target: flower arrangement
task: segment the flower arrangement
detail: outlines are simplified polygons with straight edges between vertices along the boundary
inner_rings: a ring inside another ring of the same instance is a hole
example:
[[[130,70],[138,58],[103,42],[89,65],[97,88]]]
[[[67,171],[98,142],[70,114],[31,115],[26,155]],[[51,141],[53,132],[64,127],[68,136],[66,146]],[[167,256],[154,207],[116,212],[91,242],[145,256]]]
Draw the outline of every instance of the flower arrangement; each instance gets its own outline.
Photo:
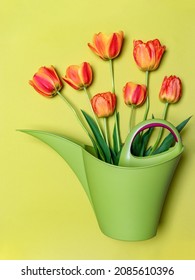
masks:
[[[97,158],[110,164],[119,165],[119,161],[122,149],[124,144],[121,140],[120,133],[120,126],[119,113],[117,110],[117,100],[119,97],[115,90],[114,66],[113,62],[121,53],[125,34],[121,31],[107,35],[101,32],[94,35],[92,43],[87,43],[90,50],[104,61],[109,62],[111,77],[111,91],[98,93],[91,97],[88,90],[92,83],[93,79],[93,71],[90,63],[84,62],[79,65],[71,65],[66,70],[65,76],[61,79],[56,70],[53,66],[47,67],[41,67],[29,83],[40,94],[47,97],[54,97],[58,95],[66,103],[76,116],[80,124],[91,140]],[[127,82],[121,91],[123,94],[124,103],[131,108],[129,127],[129,132],[133,127],[133,119],[134,111],[139,107],[145,105],[145,112],[143,117],[143,121],[148,119],[150,105],[149,82],[149,77],[150,73],[158,68],[163,57],[166,47],[162,45],[158,39],[145,42],[136,39],[133,43],[133,56],[136,64],[140,70],[145,72],[146,80],[145,84],[137,84],[131,81]],[[157,138],[153,146],[149,146],[151,136],[154,130],[154,126],[145,131],[140,132],[134,140],[132,147],[132,152],[135,156],[144,157],[158,154],[168,150],[174,143],[174,138],[171,133],[162,140],[163,132],[163,128],[160,128]],[[161,119],[165,120],[167,116],[168,107],[173,104],[179,101],[182,95],[182,83],[180,78],[174,75],[169,76],[165,76],[159,93],[159,99],[166,105]],[[74,89],[79,91],[83,90],[88,97],[92,111],[93,117],[84,111],[78,112],[76,108],[72,105],[66,96],[61,93],[63,86],[62,80]],[[112,142],[108,130],[108,119],[114,115],[114,124],[112,138]],[[185,127],[190,118],[187,118],[176,127],[179,132]]]
[[[182,83],[180,78],[174,75],[164,77],[159,93],[159,100],[164,103],[164,110],[160,119],[153,115],[149,118],[150,104],[149,75],[159,67],[166,48],[157,39],[146,42],[139,40],[133,41],[133,57],[138,68],[145,73],[145,84],[138,84],[128,80],[124,85],[120,95],[115,89],[114,60],[121,54],[125,34],[121,31],[107,35],[101,32],[94,35],[92,43],[88,43],[89,49],[109,65],[111,76],[111,90],[97,93],[91,96],[88,89],[93,83],[93,71],[89,62],[84,62],[78,65],[70,65],[66,70],[65,75],[61,77],[53,66],[40,68],[29,83],[40,94],[47,97],[54,97],[58,95],[68,106],[76,117],[82,128],[89,137],[93,147],[87,145],[79,144],[72,140],[63,136],[39,130],[20,130],[35,137],[47,144],[52,148],[68,163],[79,179],[96,215],[101,231],[106,235],[115,239],[133,241],[143,240],[153,237],[156,233],[164,202],[169,186],[183,151],[183,145],[181,140],[180,133],[190,119],[190,117],[183,121],[176,127],[166,120],[168,109],[171,105],[176,103],[182,98]],[[91,110],[91,115],[81,109],[79,110],[71,104],[66,94],[62,94],[63,81],[75,90],[84,92],[88,99]],[[129,132],[124,142],[120,139],[120,120],[117,108],[117,99],[123,96],[124,104],[130,108]],[[143,121],[135,125],[135,111],[141,106],[145,106]],[[163,138],[164,129],[169,130],[169,134]],[[159,130],[153,134],[157,126]],[[112,117],[111,123],[107,120]]]

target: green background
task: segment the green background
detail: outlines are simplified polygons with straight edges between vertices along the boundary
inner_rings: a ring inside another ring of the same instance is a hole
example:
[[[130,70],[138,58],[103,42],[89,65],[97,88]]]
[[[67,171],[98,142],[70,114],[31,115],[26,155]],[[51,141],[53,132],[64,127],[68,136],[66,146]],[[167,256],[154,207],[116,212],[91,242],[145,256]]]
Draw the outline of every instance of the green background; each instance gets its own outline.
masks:
[[[145,41],[157,38],[168,48],[159,69],[151,74],[150,81],[151,107],[150,114],[154,113],[156,117],[161,117],[164,106],[157,98],[164,75],[178,75],[183,83],[183,96],[179,103],[170,107],[168,118],[175,125],[194,113],[195,96],[194,77],[194,67],[195,57],[194,52],[195,38],[194,33],[195,21],[194,14],[195,10],[194,1],[147,0],[95,1],[88,0],[78,1],[58,0],[54,1],[38,0],[2,0],[0,12],[0,72],[1,88],[0,111],[0,233],[0,259],[195,259],[195,221],[194,217],[195,209],[194,199],[195,195],[194,180],[195,150],[194,117],[182,135],[185,151],[166,201],[157,236],[150,240],[139,242],[124,242],[111,239],[100,233],[93,211],[77,178],[66,163],[46,145],[15,130],[21,128],[41,129],[60,133],[89,144],[89,141],[71,112],[59,98],[47,99],[37,94],[27,83],[40,66],[54,65],[62,76],[70,64],[79,64],[85,61],[90,62],[94,70],[94,81],[90,89],[90,95],[111,89],[109,66],[90,51],[86,44],[92,40],[93,34],[101,31],[107,33],[123,30],[125,34],[125,41],[122,54],[115,62],[115,70],[117,95],[121,97],[117,107],[121,114],[121,127],[123,141],[128,133],[129,109],[122,102],[122,88],[128,80],[138,83],[145,83],[145,74],[137,69],[132,56],[132,40],[139,39]],[[63,91],[75,105],[87,111],[90,110],[86,95],[82,92],[77,92],[65,85]],[[136,122],[143,119],[144,107],[136,111]]]

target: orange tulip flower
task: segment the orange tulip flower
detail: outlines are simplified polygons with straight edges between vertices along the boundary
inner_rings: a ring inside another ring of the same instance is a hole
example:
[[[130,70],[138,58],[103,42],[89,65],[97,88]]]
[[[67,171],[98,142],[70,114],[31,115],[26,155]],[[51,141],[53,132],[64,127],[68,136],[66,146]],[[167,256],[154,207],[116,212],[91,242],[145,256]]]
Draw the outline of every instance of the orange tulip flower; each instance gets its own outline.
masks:
[[[162,102],[169,103],[175,103],[179,101],[182,95],[182,84],[180,78],[170,75],[172,76],[167,77],[166,75],[165,77],[162,84],[159,95],[159,97]]]
[[[124,101],[126,105],[132,105],[136,107],[143,105],[146,99],[147,95],[146,91],[146,87],[147,86],[143,85],[136,84],[132,82],[127,82],[123,89],[123,93]]]
[[[55,96],[56,95],[58,91],[60,91],[63,85],[55,70],[53,66],[49,67],[47,67],[43,66],[45,67],[40,67],[38,71],[33,77],[33,79],[29,81],[29,84],[39,93],[44,96],[51,97]]]
[[[161,45],[158,39],[154,39],[156,40],[151,40],[145,43],[144,43],[140,40],[135,40],[134,42],[134,46],[133,55],[136,63],[139,68],[144,71],[152,71],[157,69],[159,65],[164,52],[165,52],[166,47]]]
[[[91,99],[91,103],[94,113],[99,117],[108,117],[110,116],[114,113],[116,105],[116,95],[110,92],[104,92],[106,93],[101,93],[97,94]]]
[[[80,65],[72,65],[67,68],[65,77],[62,79],[72,87],[77,90],[81,90],[88,87],[92,82],[92,78],[93,74],[92,73],[92,69],[89,63],[85,62],[84,62]]]
[[[104,60],[110,60],[116,58],[120,53],[122,46],[124,35],[125,34],[121,31],[119,32],[112,33],[109,35],[107,35],[101,32],[97,34],[94,35],[92,44],[88,43],[89,48],[97,55]]]

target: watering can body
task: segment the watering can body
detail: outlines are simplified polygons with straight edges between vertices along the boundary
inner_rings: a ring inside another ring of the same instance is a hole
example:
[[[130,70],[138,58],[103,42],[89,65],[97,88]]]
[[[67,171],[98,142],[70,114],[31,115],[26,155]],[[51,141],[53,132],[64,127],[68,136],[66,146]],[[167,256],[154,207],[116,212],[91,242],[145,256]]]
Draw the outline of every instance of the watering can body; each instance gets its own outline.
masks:
[[[146,160],[140,167],[134,156],[132,159],[133,163],[131,167],[131,160],[121,160],[123,166],[117,166],[106,163],[97,158],[89,151],[89,147],[76,143],[69,139],[54,134],[41,131],[27,130],[23,131],[39,139],[47,144],[63,157],[73,170],[80,181],[91,203],[93,209],[97,218],[98,223],[101,230],[104,234],[115,239],[130,241],[146,240],[156,235],[157,230],[163,206],[169,186],[180,158],[183,150],[183,146],[175,148],[171,157],[169,153],[155,156],[155,160],[151,159],[149,163]],[[138,130],[138,127],[132,134],[131,139],[134,138]],[[145,123],[141,125],[144,127]]]
[[[116,239],[129,241],[144,240],[152,237],[156,235],[160,217],[167,192],[171,181],[180,158],[180,154],[176,158],[153,166],[143,167],[118,167],[106,164],[103,164],[99,161],[94,162],[93,158],[88,156],[84,156],[85,167],[89,190],[97,220],[102,231],[106,235]]]

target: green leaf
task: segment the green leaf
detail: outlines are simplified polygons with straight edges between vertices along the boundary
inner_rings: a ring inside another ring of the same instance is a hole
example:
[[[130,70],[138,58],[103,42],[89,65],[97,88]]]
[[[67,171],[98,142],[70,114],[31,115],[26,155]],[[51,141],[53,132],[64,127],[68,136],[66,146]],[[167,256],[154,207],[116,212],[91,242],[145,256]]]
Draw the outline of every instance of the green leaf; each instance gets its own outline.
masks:
[[[146,155],[146,151],[148,144],[149,141],[151,136],[154,129],[155,128],[150,128],[144,133],[139,133],[135,138],[132,145],[132,154],[136,156],[144,156]]]
[[[140,155],[142,156],[146,156],[147,154],[148,149],[147,149],[150,138],[154,130],[154,126],[153,128],[150,128],[144,133],[142,143],[142,147]],[[155,118],[153,114],[152,115],[152,119],[154,119]]]
[[[104,140],[98,127],[94,120],[85,112],[82,110],[81,110],[90,128],[93,133],[97,143],[97,145],[99,148],[99,152],[102,152],[104,156],[106,162],[110,163],[112,162],[110,149],[109,148],[107,145],[106,141]]]
[[[150,153],[152,149],[151,145],[145,152],[144,156],[148,156]]]
[[[152,134],[154,130],[154,127],[150,128],[143,134],[142,139],[142,148],[141,146],[140,156],[145,156],[146,151],[148,144],[149,141]]]
[[[163,141],[159,147],[160,148],[158,148],[153,152],[153,156],[155,154],[161,153],[169,149],[174,143],[174,138],[172,134],[170,133]],[[181,132],[183,128],[184,128],[191,118],[191,116],[185,120],[176,127],[176,129],[180,132]]]
[[[150,128],[144,132],[143,131],[136,136],[132,144],[132,154],[136,156],[146,156],[147,151],[146,151],[148,144],[149,141],[151,136],[154,129],[155,128]],[[154,115],[152,115],[153,120],[154,119]]]
[[[142,146],[142,137],[140,132],[139,135],[138,133],[133,141],[131,151],[132,149],[132,154],[136,156],[139,156],[140,154],[140,153]]]
[[[121,150],[117,153],[116,154],[114,150],[110,148],[111,153],[113,161],[114,166],[115,165],[118,165],[119,160],[121,152]]]
[[[111,148],[110,149],[111,155],[113,160],[113,164],[116,165],[118,164],[115,162],[117,162],[116,159],[116,155],[115,151]]]
[[[100,152],[97,144],[93,137],[89,134],[89,136],[91,140],[92,141],[96,156],[101,159],[105,161],[105,158],[103,154],[100,153],[102,152]]]
[[[121,151],[121,149],[117,154],[115,158],[115,165],[118,165],[120,157]]]
[[[115,123],[113,131],[113,144],[114,150],[116,154],[121,150],[121,142],[119,138],[120,145],[120,149],[118,151],[118,147],[117,134],[116,123]],[[119,131],[120,131],[119,126],[119,112],[117,112],[116,119],[118,126]],[[120,135],[119,136],[120,138]]]

